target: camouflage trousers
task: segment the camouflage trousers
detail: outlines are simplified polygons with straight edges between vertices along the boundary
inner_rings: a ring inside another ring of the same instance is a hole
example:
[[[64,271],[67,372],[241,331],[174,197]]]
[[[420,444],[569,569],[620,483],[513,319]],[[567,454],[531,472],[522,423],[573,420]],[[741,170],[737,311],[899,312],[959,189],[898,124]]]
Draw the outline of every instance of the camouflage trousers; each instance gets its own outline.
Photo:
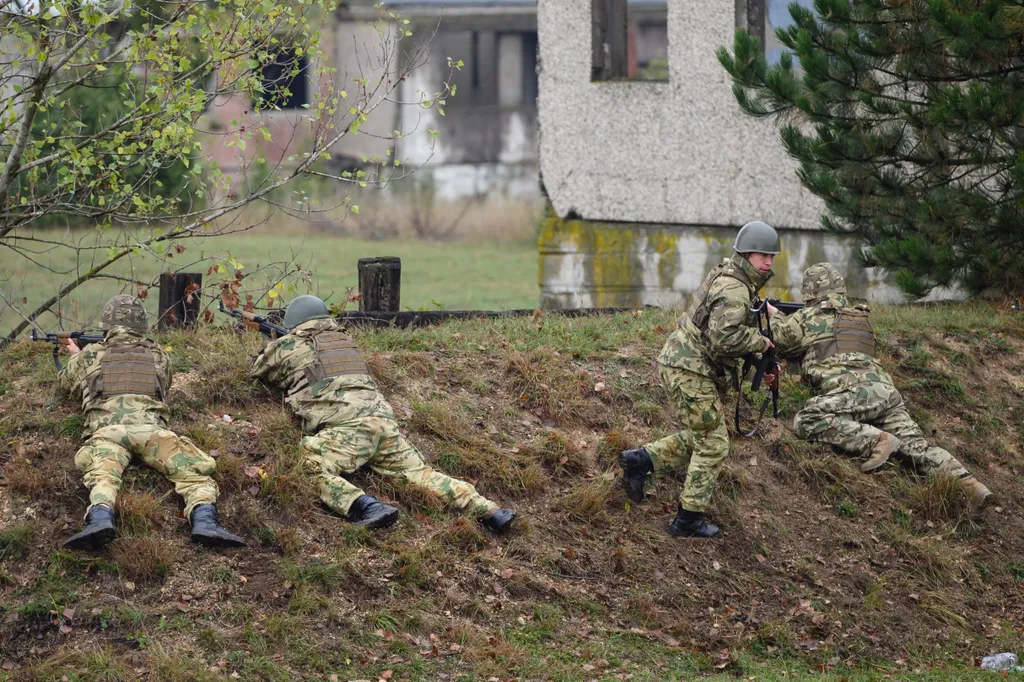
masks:
[[[90,490],[90,507],[99,504],[106,504],[113,508],[122,482],[122,474],[129,464],[133,455],[161,473],[174,483],[176,491],[185,501],[185,517],[189,519],[193,509],[199,505],[217,502],[218,488],[211,476],[216,468],[215,460],[197,447],[192,441],[158,425],[143,424],[139,425],[107,425],[96,430],[76,453],[75,464],[83,474],[83,482]]]
[[[709,505],[721,466],[729,452],[728,433],[720,393],[713,379],[689,371],[662,365],[660,369],[661,380],[676,410],[683,428],[680,432],[644,446],[651,457],[656,471],[663,467],[686,468],[686,480],[678,503],[687,511],[704,512]]]
[[[315,435],[303,437],[302,443],[305,453],[303,465],[306,472],[313,477],[321,499],[328,507],[342,515],[347,515],[352,503],[365,493],[342,477],[366,465],[381,475],[403,477],[408,483],[426,490],[458,508],[477,516],[485,516],[497,509],[498,505],[479,494],[473,485],[438,472],[428,465],[415,447],[400,433],[398,423],[392,419],[366,416],[324,428]]]
[[[807,440],[823,442],[864,457],[868,455],[883,430],[895,436],[903,443],[897,453],[908,459],[917,471],[926,475],[944,474],[959,477],[968,475],[966,468],[946,450],[928,444],[919,426],[911,419],[901,395],[895,387],[887,383],[869,382],[835,390],[813,398],[794,417],[794,429],[799,437]]]

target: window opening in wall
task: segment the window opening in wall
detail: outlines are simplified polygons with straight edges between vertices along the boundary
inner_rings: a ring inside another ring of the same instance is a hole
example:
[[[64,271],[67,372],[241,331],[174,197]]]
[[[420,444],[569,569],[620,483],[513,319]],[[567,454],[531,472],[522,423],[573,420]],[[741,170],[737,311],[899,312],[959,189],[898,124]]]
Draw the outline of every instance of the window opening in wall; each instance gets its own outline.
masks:
[[[298,56],[295,50],[286,48],[279,51],[275,59],[264,67],[261,72],[262,91],[257,98],[258,107],[265,108],[296,109],[309,103],[309,91],[307,62],[305,56]]]
[[[802,7],[813,10],[813,0],[736,0],[736,12],[737,26],[746,29],[749,34],[756,36],[760,39],[763,53],[769,66],[778,63],[783,53],[789,51],[775,36],[777,30],[792,26],[794,22],[788,8],[789,4],[795,2]],[[794,66],[799,66],[799,62],[794,56]]]
[[[470,58],[471,80],[471,87],[475,94],[480,90],[480,37],[478,32],[472,31],[470,38]]]
[[[592,81],[626,80],[667,81],[669,72],[668,57],[668,39],[667,0],[592,0]]]
[[[521,104],[525,106],[535,106],[538,93],[538,86],[537,63],[538,41],[536,32],[523,32],[522,37],[522,93]]]
[[[456,88],[455,96],[448,98],[445,109],[453,111],[458,109],[496,105],[498,88],[496,68],[497,56],[497,32],[484,30],[440,32],[435,38],[453,58],[463,59],[465,66],[460,70],[456,70],[452,75],[452,81]]]

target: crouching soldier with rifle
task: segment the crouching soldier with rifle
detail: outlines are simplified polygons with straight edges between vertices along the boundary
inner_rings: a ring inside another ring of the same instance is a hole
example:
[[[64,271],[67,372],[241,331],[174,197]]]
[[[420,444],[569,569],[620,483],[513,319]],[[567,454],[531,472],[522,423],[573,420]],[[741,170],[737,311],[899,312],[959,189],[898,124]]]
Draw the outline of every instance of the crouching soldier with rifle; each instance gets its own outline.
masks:
[[[844,278],[830,263],[818,263],[805,270],[802,286],[805,307],[792,315],[775,319],[773,329],[778,352],[785,357],[800,358],[803,377],[818,392],[794,418],[794,428],[798,436],[806,440],[824,442],[863,457],[862,472],[873,471],[884,465],[893,453],[904,455],[919,472],[928,475],[948,475],[957,478],[975,513],[982,508],[992,493],[946,450],[927,443],[919,426],[911,419],[902,396],[876,358],[875,338],[866,306],[849,306]]]
[[[144,336],[148,328],[146,312],[140,301],[132,296],[120,295],[109,300],[103,309],[100,328],[105,331],[104,338],[81,349],[72,337],[68,339],[67,347],[72,356],[58,375],[58,389],[81,400],[85,416],[85,433],[89,438],[75,456],[75,464],[83,472],[85,485],[91,490],[85,529],[63,542],[63,546],[74,549],[95,550],[110,542],[116,533],[113,522],[115,501],[122,482],[122,474],[134,455],[167,477],[185,501],[184,513],[191,523],[191,540],[199,544],[215,547],[244,546],[244,540],[221,527],[217,515],[218,488],[211,475],[215,470],[215,461],[187,438],[180,437],[168,429],[169,410],[165,400],[171,384],[172,372],[170,358],[159,346]]]
[[[401,477],[477,517],[484,526],[500,534],[508,530],[517,514],[481,496],[472,485],[434,470],[400,431],[391,406],[378,390],[365,361],[343,325],[332,319],[324,302],[315,296],[299,296],[288,305],[282,323],[288,334],[271,342],[257,355],[250,375],[286,392],[285,401],[301,419],[303,430],[304,470],[313,477],[321,499],[326,506],[352,523],[374,529],[390,526],[398,519],[398,510],[361,491],[342,477],[366,465],[381,475]]]
[[[774,228],[760,220],[743,225],[737,235],[732,258],[716,266],[705,278],[674,333],[670,335],[658,358],[660,378],[683,423],[680,432],[639,448],[621,453],[619,463],[624,470],[623,485],[628,496],[635,501],[643,501],[646,475],[666,466],[686,469],[686,481],[679,499],[678,514],[668,527],[672,536],[714,537],[720,528],[704,519],[723,462],[729,452],[728,432],[721,396],[731,385],[738,388],[739,365],[745,356],[766,352],[773,343],[759,332],[751,308],[758,292],[774,274],[771,269],[774,257],[781,252],[779,236]],[[765,304],[768,315],[777,311],[773,305]]]

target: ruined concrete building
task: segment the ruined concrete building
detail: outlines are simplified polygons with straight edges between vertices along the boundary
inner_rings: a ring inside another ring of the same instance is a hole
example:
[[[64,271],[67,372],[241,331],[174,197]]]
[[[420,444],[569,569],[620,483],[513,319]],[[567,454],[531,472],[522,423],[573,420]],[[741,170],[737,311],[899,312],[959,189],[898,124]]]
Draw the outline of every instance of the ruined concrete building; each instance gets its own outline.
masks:
[[[853,244],[822,232],[818,224],[823,205],[801,186],[772,124],[743,115],[733,97],[730,79],[715,57],[716,48],[731,45],[737,25],[768,39],[768,58],[779,58],[773,31],[790,20],[786,0],[712,0],[667,3],[667,64],[660,65],[661,79],[642,81],[629,78],[629,38],[622,33],[635,6],[622,0],[539,0],[537,13],[540,53],[539,122],[541,178],[552,209],[540,236],[541,305],[552,308],[680,303],[698,287],[706,271],[730,252],[736,229],[749,220],[762,219],[782,229],[783,249],[769,293],[797,298],[803,268],[824,259],[842,268],[854,294],[874,300],[894,300],[899,294],[877,274],[852,264]]]
[[[363,130],[371,134],[349,136],[331,152],[341,164],[383,154],[392,145],[395,156],[418,170],[414,182],[431,186],[439,200],[472,197],[539,197],[537,138],[538,50],[536,0],[390,0],[383,6],[409,19],[414,40],[402,42],[394,71],[415,67],[390,101],[380,103]],[[321,39],[329,64],[337,69],[335,80],[345,86],[355,75],[380,74],[381,37],[374,25],[382,11],[374,0],[355,0],[341,5]],[[268,89],[291,94],[274,102],[280,109],[263,111],[260,124],[270,128],[274,142],[262,150],[272,164],[302,149],[307,106],[320,86],[310,68],[297,78],[285,78],[272,66],[263,73]],[[666,0],[630,0],[631,14],[622,66],[624,78],[662,78],[667,64]],[[399,104],[419,101],[423,93],[435,92],[449,76],[448,57],[466,63],[453,77],[458,93],[447,101],[443,117],[437,110]],[[217,101],[210,116],[224,128],[231,128],[230,121],[251,120],[250,103],[239,98],[229,101]],[[239,158],[253,155],[233,147],[214,150],[220,166],[228,173],[241,167]],[[394,130],[411,133],[394,144],[384,138]],[[296,57],[283,46],[281,61],[290,64]],[[440,131],[433,145],[425,131],[431,129]]]

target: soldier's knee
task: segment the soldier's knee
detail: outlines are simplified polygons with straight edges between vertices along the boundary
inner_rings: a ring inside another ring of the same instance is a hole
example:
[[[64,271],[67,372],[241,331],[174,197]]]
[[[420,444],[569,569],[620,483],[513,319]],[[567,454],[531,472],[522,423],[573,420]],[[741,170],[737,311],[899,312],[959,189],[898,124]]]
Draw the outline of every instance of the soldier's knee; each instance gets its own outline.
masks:
[[[828,426],[828,422],[818,411],[802,410],[795,415],[793,422],[793,427],[797,436],[803,439],[809,439],[823,432]]]
[[[212,476],[216,470],[216,460],[208,455],[204,454],[203,455],[196,457],[190,468],[196,474],[203,476]]]

